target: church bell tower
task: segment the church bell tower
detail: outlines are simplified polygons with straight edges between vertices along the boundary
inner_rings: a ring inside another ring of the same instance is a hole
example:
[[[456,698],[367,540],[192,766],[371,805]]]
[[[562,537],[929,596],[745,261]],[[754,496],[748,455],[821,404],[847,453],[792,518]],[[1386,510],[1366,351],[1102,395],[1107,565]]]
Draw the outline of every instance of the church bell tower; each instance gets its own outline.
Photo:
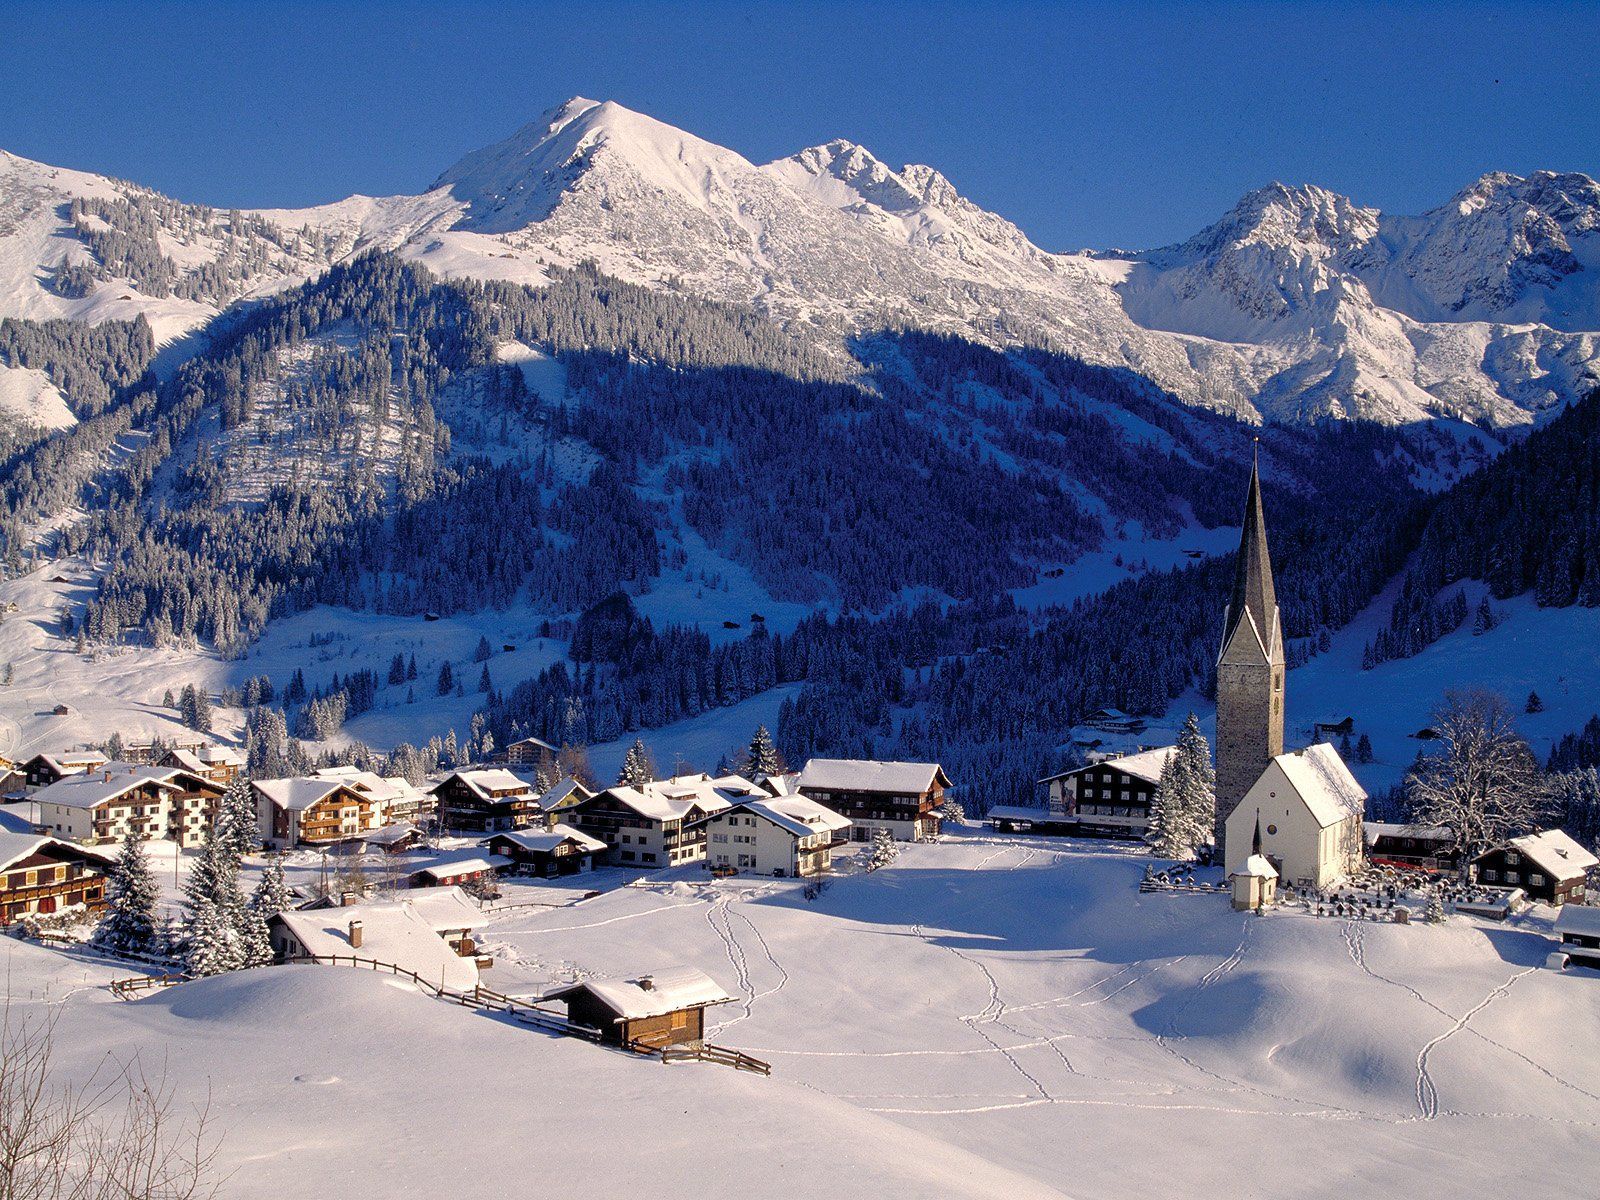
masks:
[[[1279,612],[1275,595],[1261,495],[1258,458],[1252,467],[1235,578],[1226,613],[1217,669],[1216,778],[1216,818],[1215,841],[1219,857],[1224,850],[1225,822],[1274,757],[1283,753],[1284,700],[1286,666]]]

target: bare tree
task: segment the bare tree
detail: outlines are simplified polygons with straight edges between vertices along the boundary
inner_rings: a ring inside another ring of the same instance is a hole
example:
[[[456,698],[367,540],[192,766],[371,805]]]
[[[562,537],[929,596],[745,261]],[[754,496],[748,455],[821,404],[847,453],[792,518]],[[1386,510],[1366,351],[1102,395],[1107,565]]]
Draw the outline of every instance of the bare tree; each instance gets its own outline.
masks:
[[[1502,696],[1482,690],[1451,690],[1434,716],[1433,727],[1438,734],[1442,752],[1421,756],[1406,777],[1406,788],[1418,822],[1448,827],[1453,832],[1453,848],[1461,855],[1462,869],[1488,848],[1535,825],[1546,810],[1546,787],[1532,752],[1516,730],[1510,708]]]
[[[56,1016],[16,1018],[8,1000],[0,1012],[0,1200],[209,1200],[222,1185],[214,1167],[219,1139],[212,1132],[208,1103],[182,1115],[165,1076],[148,1076],[136,1059],[108,1076],[104,1072],[78,1085],[59,1081],[52,1066]]]

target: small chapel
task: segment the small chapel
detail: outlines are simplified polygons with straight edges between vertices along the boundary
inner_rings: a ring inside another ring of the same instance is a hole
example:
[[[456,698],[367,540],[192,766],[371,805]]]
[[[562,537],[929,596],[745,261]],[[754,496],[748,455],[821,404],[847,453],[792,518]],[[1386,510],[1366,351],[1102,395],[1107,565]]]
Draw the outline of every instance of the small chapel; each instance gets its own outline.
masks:
[[[1360,863],[1366,795],[1332,744],[1325,742],[1286,752],[1284,748],[1286,654],[1269,553],[1257,455],[1251,471],[1234,582],[1225,614],[1217,668],[1216,772],[1216,849],[1230,877],[1269,863],[1280,883],[1324,889],[1342,880]]]

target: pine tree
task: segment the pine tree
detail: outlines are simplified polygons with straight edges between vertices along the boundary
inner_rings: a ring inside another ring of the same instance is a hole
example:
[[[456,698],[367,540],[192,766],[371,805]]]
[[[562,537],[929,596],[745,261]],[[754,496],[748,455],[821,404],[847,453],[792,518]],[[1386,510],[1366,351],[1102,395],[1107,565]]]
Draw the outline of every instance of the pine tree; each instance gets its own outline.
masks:
[[[251,968],[271,965],[275,956],[271,944],[270,933],[266,917],[252,905],[246,905],[241,911],[239,928],[235,931],[241,959],[241,968]]]
[[[492,650],[486,635],[481,636],[474,654],[474,661],[480,663],[486,662],[492,655]]]
[[[130,831],[124,838],[119,854],[108,871],[105,891],[109,912],[97,931],[96,940],[111,949],[125,952],[151,953],[157,946],[156,906],[159,892],[141,841]]]
[[[406,670],[406,682],[414,682],[418,677],[418,670],[414,652],[408,659]]]
[[[891,831],[887,827],[879,826],[874,828],[868,870],[874,871],[892,864],[898,856],[899,849]]]
[[[1530,692],[1525,703],[1525,713],[1530,714],[1536,714],[1544,711],[1545,705],[1535,690]]]
[[[228,785],[218,803],[215,821],[217,836],[224,844],[224,848],[235,863],[262,845],[253,790],[247,778],[240,776]]]
[[[293,897],[286,882],[281,855],[273,854],[249,900],[249,907],[264,920],[279,912],[285,911],[293,907]]]
[[[1358,763],[1368,764],[1374,761],[1374,751],[1369,737],[1364,731],[1358,739],[1355,751],[1355,757]]]
[[[640,787],[654,779],[655,775],[653,757],[642,739],[636,739],[627,752],[617,781],[619,786]]]
[[[486,664],[482,670],[478,685],[478,692],[486,694],[492,692],[492,682],[489,670]]]
[[[746,771],[755,776],[776,776],[784,773],[784,763],[776,748],[766,727],[762,724],[756,730],[749,745],[746,758]]]
[[[397,686],[406,682],[406,669],[403,655],[397,652],[392,659],[387,677],[388,685]]]
[[[187,973],[197,977],[211,976],[238,969],[243,965],[244,959],[237,932],[226,915],[215,902],[208,899],[198,904],[189,923],[185,958]]]
[[[1181,810],[1183,789],[1178,780],[1179,761],[1175,752],[1163,763],[1157,787],[1150,803],[1145,838],[1155,855],[1161,858],[1178,860],[1186,857],[1192,848],[1182,839],[1183,819]]]
[[[441,696],[449,696],[453,691],[455,686],[453,673],[450,662],[446,661],[441,664],[437,682],[437,694]]]

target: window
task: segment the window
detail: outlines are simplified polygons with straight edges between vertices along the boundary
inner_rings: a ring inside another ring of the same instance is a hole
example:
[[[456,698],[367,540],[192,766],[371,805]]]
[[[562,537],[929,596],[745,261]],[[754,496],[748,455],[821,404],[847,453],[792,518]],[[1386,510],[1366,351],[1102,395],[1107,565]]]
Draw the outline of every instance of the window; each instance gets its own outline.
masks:
[[[1499,874],[1497,870],[1493,869],[1486,869],[1484,873],[1485,880],[1489,882],[1494,882],[1498,880]]]
[[[1277,826],[1274,824],[1269,824],[1266,829],[1267,835],[1276,835],[1277,831]]]
[[[1520,864],[1520,854],[1514,851],[1508,851],[1505,856],[1505,860],[1508,866],[1514,866]]]
[[[1520,881],[1519,873],[1515,871],[1507,871],[1505,877],[1507,883],[1516,884]]]
[[[1537,873],[1530,873],[1528,877],[1528,881],[1531,886],[1543,886],[1546,882],[1544,875]]]

